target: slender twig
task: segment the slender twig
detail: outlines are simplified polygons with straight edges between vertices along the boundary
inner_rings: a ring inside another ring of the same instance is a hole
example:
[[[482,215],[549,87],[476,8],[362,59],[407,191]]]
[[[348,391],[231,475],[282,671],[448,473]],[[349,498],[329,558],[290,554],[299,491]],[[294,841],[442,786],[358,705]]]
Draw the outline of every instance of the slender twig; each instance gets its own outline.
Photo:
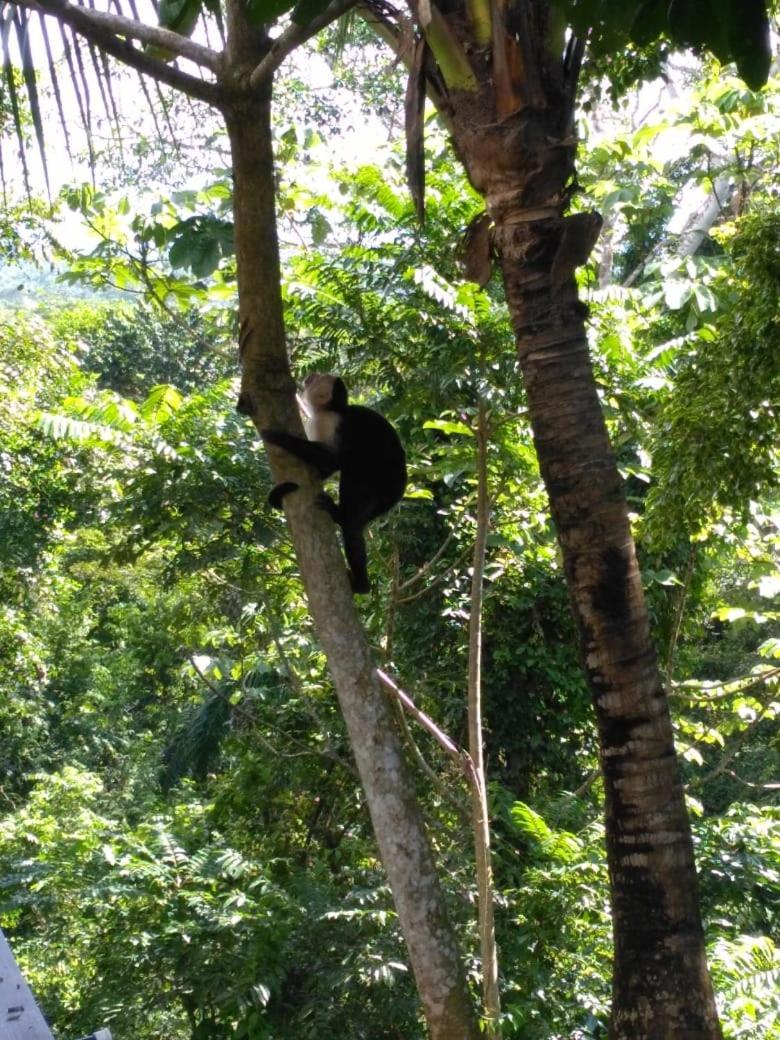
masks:
[[[665,670],[667,694],[671,688],[674,660],[677,647],[695,563],[696,555],[696,546],[691,544],[682,585],[680,589],[674,622],[667,650]]]
[[[444,580],[452,571],[458,567],[469,554],[470,549],[467,545],[454,561],[444,570],[435,576],[425,585],[416,592],[409,594],[398,599],[399,604],[406,604],[413,601],[429,592],[433,586]]]
[[[727,771],[727,767],[737,755],[743,746],[770,714],[770,709],[765,706],[757,715],[755,719],[741,732],[721,759],[717,766],[702,776],[694,779],[686,785],[686,790],[693,786],[698,786],[706,783]]]
[[[575,789],[572,793],[573,797],[577,798],[582,797],[595,781],[601,777],[601,771],[598,769],[593,769],[587,776],[580,786]]]
[[[393,538],[392,543],[392,578],[389,596],[387,602],[383,654],[383,659],[387,662],[391,660],[393,656],[396,624],[398,603],[398,597],[400,578],[400,557],[397,539]]]
[[[711,689],[705,691],[701,690],[697,693],[685,693],[678,686],[672,690],[671,696],[677,699],[683,699],[689,702],[707,703],[714,700],[720,700],[740,694],[763,684],[780,675],[780,667],[767,669],[759,674],[750,676],[725,684],[718,684]]]
[[[338,763],[357,780],[358,778],[357,770],[336,751],[331,742],[324,736],[327,732],[327,727],[312,705],[311,699],[303,688],[297,673],[291,664],[284,648],[280,633],[274,617],[269,612],[268,629],[286,674],[297,695],[301,710],[311,719],[318,731],[323,736],[329,757]]]
[[[439,745],[471,782],[473,777],[473,763],[468,753],[458,747],[450,737],[425,713],[417,707],[411,697],[396,684],[382,669],[376,668],[375,672],[383,686],[393,694],[403,706],[429,733]]]
[[[448,534],[435,554],[414,573],[410,578],[399,584],[398,589],[399,594],[405,591],[416,583],[435,565],[454,536],[455,528],[451,527]]]
[[[198,676],[212,694],[224,702],[232,712],[252,724],[252,736],[275,757],[291,759],[309,756],[321,757],[341,766],[355,776],[355,772],[343,758],[327,744],[322,747],[311,747],[277,727],[269,726],[281,737],[289,743],[297,746],[302,750],[295,752],[285,752],[274,746],[259,730],[255,714],[247,710],[243,705],[234,703],[228,694],[221,690],[203,673],[191,655],[189,661]]]
[[[748,781],[741,777],[734,770],[726,770],[727,774],[740,783],[749,788],[757,790],[762,790],[771,791],[780,790],[780,783],[755,783]]]
[[[397,698],[395,702],[403,735],[414,759],[419,768],[428,779],[432,786],[449,805],[455,810],[463,824],[468,825],[470,821],[468,806],[457,797],[453,793],[426,759],[415,739],[407,722],[403,706]]]

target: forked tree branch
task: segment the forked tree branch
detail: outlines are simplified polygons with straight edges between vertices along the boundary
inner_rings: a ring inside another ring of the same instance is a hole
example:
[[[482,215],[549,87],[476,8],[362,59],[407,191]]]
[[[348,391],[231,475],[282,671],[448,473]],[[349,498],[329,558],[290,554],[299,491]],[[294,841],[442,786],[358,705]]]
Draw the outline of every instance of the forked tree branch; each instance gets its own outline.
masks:
[[[62,0],[12,0],[17,6],[54,17],[106,52],[129,66],[187,94],[192,97],[218,106],[224,99],[224,93],[217,84],[200,79],[153,57],[138,48],[132,43],[133,39],[169,50],[214,72],[220,68],[221,55],[168,29],[147,25],[139,21],[101,12]]]
[[[322,13],[303,26],[292,23],[275,39],[268,52],[253,71],[250,78],[250,86],[256,89],[268,80],[292,52],[322,29],[337,19],[360,2],[360,0],[333,0]]]

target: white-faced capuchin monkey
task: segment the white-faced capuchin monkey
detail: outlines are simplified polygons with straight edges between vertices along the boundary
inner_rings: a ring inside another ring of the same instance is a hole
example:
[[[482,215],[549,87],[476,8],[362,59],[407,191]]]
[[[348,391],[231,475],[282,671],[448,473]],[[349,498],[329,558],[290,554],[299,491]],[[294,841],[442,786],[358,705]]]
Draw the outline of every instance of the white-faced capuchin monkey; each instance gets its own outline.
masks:
[[[265,440],[290,452],[314,468],[322,479],[340,470],[339,499],[338,505],[327,493],[320,494],[319,503],[341,528],[353,593],[370,592],[363,530],[370,521],[386,512],[402,498],[406,483],[405,454],[396,430],[384,417],[370,408],[349,404],[346,387],[341,378],[330,374],[315,374],[308,375],[304,382],[304,401],[311,413],[305,423],[308,440],[280,431],[268,429],[261,431]],[[296,483],[286,482],[275,486],[269,495],[270,505],[280,509],[284,495],[299,488]]]

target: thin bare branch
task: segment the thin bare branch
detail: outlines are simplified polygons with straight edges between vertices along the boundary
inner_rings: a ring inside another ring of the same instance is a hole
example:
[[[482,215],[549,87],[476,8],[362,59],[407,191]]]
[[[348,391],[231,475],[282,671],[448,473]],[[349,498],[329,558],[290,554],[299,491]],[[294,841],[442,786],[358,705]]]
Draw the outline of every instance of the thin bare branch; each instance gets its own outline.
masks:
[[[273,43],[267,53],[251,74],[250,85],[254,90],[269,80],[290,53],[325,27],[340,17],[349,10],[357,5],[358,0],[332,0],[327,8],[318,16],[304,26],[293,23],[287,27]]]
[[[203,672],[197,664],[193,656],[189,656],[189,662],[198,676],[214,696],[223,701],[233,713],[251,724],[253,737],[271,753],[273,757],[292,759],[308,756],[322,757],[334,764],[340,765],[354,776],[356,771],[343,758],[327,746],[319,747],[311,747],[277,727],[272,727],[279,736],[302,750],[295,752],[285,752],[276,747],[260,732],[255,715],[240,703],[234,703],[228,694],[212,682]]]
[[[409,578],[405,581],[399,584],[398,589],[399,593],[403,593],[420,580],[436,563],[454,536],[455,529],[453,526],[449,531],[443,542],[434,555],[425,563]]]
[[[727,768],[737,756],[744,745],[758,729],[761,724],[771,717],[770,708],[765,706],[745,729],[732,741],[730,746],[721,758],[718,764],[711,770],[702,776],[694,778],[690,783],[686,784],[686,791],[693,787],[699,787],[727,771]]]
[[[598,769],[593,769],[587,776],[580,786],[575,789],[572,793],[573,797],[578,798],[582,797],[595,782],[601,778],[601,771]]]
[[[724,683],[719,683],[709,688],[699,687],[696,692],[684,689],[682,684],[675,684],[670,692],[670,696],[692,703],[707,704],[716,700],[720,700],[743,694],[749,690],[768,682],[780,675],[780,667],[771,667],[761,672]]]
[[[665,671],[667,694],[671,688],[675,655],[684,618],[688,595],[692,579],[696,557],[696,545],[691,543],[682,584],[680,590],[675,615],[666,655]]]
[[[727,774],[740,783],[749,788],[756,790],[773,791],[780,790],[780,783],[755,783],[744,779],[732,770],[726,770]]]
[[[456,796],[428,762],[416,741],[408,724],[402,703],[396,698],[396,704],[399,720],[404,737],[415,761],[421,771],[428,779],[431,785],[450,806],[455,810],[463,824],[469,825],[470,819],[468,807]]]
[[[406,604],[424,595],[432,590],[435,585],[439,584],[461,565],[468,556],[471,548],[467,545],[456,558],[453,562],[448,565],[445,569],[430,579],[429,583],[418,590],[405,596],[401,597],[398,601],[399,604]]]
[[[376,668],[375,672],[381,682],[397,699],[401,704],[429,733],[446,753],[466,776],[471,785],[474,781],[474,770],[473,763],[468,753],[458,747],[450,737],[425,713],[417,707],[411,697],[396,684],[383,670]]]

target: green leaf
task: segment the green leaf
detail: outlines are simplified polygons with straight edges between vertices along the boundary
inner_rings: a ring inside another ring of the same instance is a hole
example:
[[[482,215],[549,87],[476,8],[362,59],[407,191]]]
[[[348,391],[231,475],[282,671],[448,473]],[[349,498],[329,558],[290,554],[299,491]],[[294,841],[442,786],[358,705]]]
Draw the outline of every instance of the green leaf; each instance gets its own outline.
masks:
[[[428,420],[422,424],[424,429],[434,429],[439,431],[448,435],[461,435],[470,437],[474,436],[473,431],[463,423],[449,420]]]
[[[316,17],[326,9],[331,0],[298,0],[291,12],[291,20],[296,24],[300,26],[306,26]]]
[[[180,409],[183,398],[179,391],[173,386],[165,384],[154,387],[139,409],[139,414],[142,418],[155,424],[162,422]]]
[[[247,4],[247,11],[250,21],[256,25],[264,25],[275,21],[294,6],[294,0],[250,0]]]

